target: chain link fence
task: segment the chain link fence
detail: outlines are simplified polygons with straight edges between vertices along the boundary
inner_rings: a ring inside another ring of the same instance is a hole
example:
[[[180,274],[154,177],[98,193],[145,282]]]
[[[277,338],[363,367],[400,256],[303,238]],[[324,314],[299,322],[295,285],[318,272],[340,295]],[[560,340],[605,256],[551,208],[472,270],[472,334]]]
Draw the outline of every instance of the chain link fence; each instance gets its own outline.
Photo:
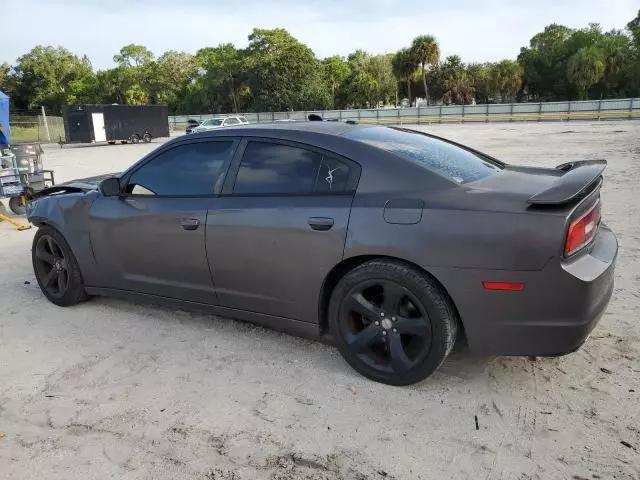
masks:
[[[13,144],[28,142],[51,143],[57,143],[65,139],[65,134],[63,118],[57,116],[27,115],[12,115],[9,124],[11,140]]]
[[[422,124],[456,122],[462,123],[471,122],[561,121],[578,120],[603,120],[640,119],[640,98],[624,99],[529,103],[432,106],[405,108],[355,109],[349,110],[305,111],[241,113],[250,123],[267,123],[286,120],[305,121],[310,113],[320,114],[324,119],[351,120],[361,123],[379,123],[400,125],[405,124]],[[224,117],[229,114],[217,114],[169,116],[170,127],[175,130],[184,129],[190,120],[202,121],[207,119]]]

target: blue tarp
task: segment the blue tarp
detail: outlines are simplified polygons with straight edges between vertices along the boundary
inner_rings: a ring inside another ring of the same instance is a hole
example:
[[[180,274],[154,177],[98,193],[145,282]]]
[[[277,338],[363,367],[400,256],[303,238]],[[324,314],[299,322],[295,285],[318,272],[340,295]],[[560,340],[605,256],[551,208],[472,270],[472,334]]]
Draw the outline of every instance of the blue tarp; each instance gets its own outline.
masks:
[[[9,97],[0,90],[0,144],[10,144],[9,119]]]

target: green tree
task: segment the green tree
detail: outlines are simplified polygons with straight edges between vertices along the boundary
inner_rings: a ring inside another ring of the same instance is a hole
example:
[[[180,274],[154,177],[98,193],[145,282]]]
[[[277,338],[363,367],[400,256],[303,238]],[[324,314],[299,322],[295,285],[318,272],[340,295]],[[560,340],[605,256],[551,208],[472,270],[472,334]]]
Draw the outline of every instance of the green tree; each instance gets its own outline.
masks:
[[[255,108],[262,110],[279,111],[301,109],[311,109],[321,105],[326,98],[319,89],[319,83],[321,72],[320,64],[310,48],[300,42],[288,33],[285,29],[279,28],[273,30],[261,29],[254,29],[249,38],[249,44],[246,56],[248,81]],[[314,98],[307,95],[313,94]]]
[[[523,68],[524,74],[524,84],[529,93],[541,100],[568,98],[569,92],[567,88],[566,71],[567,48],[566,43],[575,30],[557,24],[551,24],[542,31],[531,38],[529,47],[523,47],[518,57],[518,61]]]
[[[489,103],[489,98],[494,96],[490,78],[490,70],[491,64],[487,63],[474,63],[468,65],[467,72],[472,80],[475,93],[476,102],[483,104]]]
[[[6,93],[10,90],[11,84],[10,86],[11,78],[10,74],[11,70],[11,67],[7,62],[0,64],[0,90]]]
[[[141,67],[153,61],[154,56],[153,53],[144,46],[140,45],[131,44],[121,47],[119,54],[114,55],[113,60],[116,64],[120,66]]]
[[[395,103],[395,95],[397,91],[397,81],[393,75],[392,66],[392,58],[388,55],[383,55],[370,56],[366,65],[366,70],[375,82],[375,85],[372,100],[376,108],[381,104],[387,104]]]
[[[600,98],[611,98],[629,96],[634,95],[627,87],[627,83],[625,75],[631,65],[634,61],[634,56],[632,50],[632,45],[627,35],[620,31],[613,30],[604,34],[595,44],[602,52],[605,64],[605,69],[602,79],[596,87],[596,92]]]
[[[440,66],[443,85],[442,85],[444,93],[443,98],[444,103],[466,104],[471,102],[474,98],[475,91],[473,79],[469,74],[465,65],[460,57],[456,55],[447,56],[444,63]]]
[[[87,82],[90,82],[93,75],[91,64],[86,56],[80,58],[63,47],[52,47],[36,46],[29,52],[19,57],[15,67],[15,77],[17,85],[18,96],[22,98],[23,108],[30,108],[42,105],[56,112],[60,111],[62,105],[72,102],[76,99],[76,91],[83,89]]]
[[[148,90],[141,85],[141,76],[140,71],[136,68],[125,65],[97,72],[95,83],[95,102],[100,103],[135,104],[148,103],[149,99]]]
[[[154,103],[163,104],[167,104],[171,112],[177,112],[180,102],[182,102],[187,85],[195,78],[197,71],[197,66],[193,56],[187,53],[174,51],[167,51],[154,62],[147,64],[143,76],[148,87],[150,100]]]
[[[148,92],[141,87],[140,85],[136,83],[130,86],[124,93],[125,102],[130,105],[134,105],[149,104],[149,99]]]
[[[635,18],[630,21],[626,26],[632,36],[635,49],[640,50],[640,10],[638,10],[638,13]]]
[[[198,79],[198,87],[204,91],[204,96],[208,106],[207,111],[215,112],[220,111],[231,111],[238,112],[241,108],[241,101],[240,94],[243,90],[248,72],[245,66],[245,55],[243,51],[236,49],[232,44],[228,43],[213,47],[203,48],[196,53],[195,62],[200,69],[200,75]]]
[[[567,79],[576,86],[579,92],[579,98],[583,99],[587,97],[587,92],[588,88],[600,81],[603,77],[605,72],[605,60],[603,52],[597,46],[593,45],[582,48],[571,57],[567,66]]]
[[[639,9],[637,16],[627,24],[627,29],[631,36],[630,55],[629,60],[621,74],[622,78],[622,82],[625,86],[627,95],[636,97],[640,95],[640,11]]]
[[[421,65],[422,71],[422,77],[425,94],[425,99],[429,105],[429,95],[426,77],[426,67],[429,65],[434,65],[438,62],[440,54],[438,44],[435,38],[430,35],[423,35],[415,38],[412,43],[411,50],[412,55],[415,61]]]
[[[336,97],[336,92],[341,84],[347,77],[350,71],[349,64],[342,57],[335,55],[324,59],[322,63],[324,75],[324,80],[330,89],[331,95],[331,102],[332,108],[335,107]]]
[[[520,64],[515,61],[506,59],[493,65],[490,70],[490,81],[493,89],[500,93],[503,103],[506,101],[514,102],[517,93],[523,85],[523,70]]]
[[[391,57],[387,55],[379,55],[373,56],[362,50],[358,50],[349,55],[348,60],[350,72],[341,85],[338,95],[340,103],[343,107],[370,108],[375,108],[381,103],[391,103],[395,97],[395,93],[397,89],[397,83],[393,75]]]
[[[406,48],[397,52],[393,58],[392,63],[392,71],[398,82],[402,81],[405,82],[407,89],[407,96],[409,101],[409,105],[412,105],[411,82],[416,70],[416,65],[410,49]]]

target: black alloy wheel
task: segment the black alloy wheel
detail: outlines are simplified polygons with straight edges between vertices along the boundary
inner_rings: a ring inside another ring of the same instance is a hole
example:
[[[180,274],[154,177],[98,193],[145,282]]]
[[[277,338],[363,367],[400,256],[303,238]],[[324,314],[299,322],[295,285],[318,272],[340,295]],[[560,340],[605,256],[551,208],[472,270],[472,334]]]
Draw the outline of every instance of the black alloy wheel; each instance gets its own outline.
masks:
[[[74,305],[88,299],[79,265],[65,238],[56,230],[50,226],[44,225],[39,228],[34,238],[32,246],[32,261],[35,275],[38,283],[44,295],[54,304],[64,307]]]
[[[40,237],[36,243],[35,248],[35,262],[36,274],[40,280],[43,288],[51,297],[58,298],[63,298],[69,287],[69,263],[61,247],[52,236],[44,234]]]
[[[371,379],[391,385],[408,385],[423,380],[439,367],[452,349],[456,339],[458,328],[457,313],[450,298],[434,278],[414,267],[391,259],[370,260],[352,269],[338,282],[331,295],[328,312],[329,327],[332,337],[345,360],[356,370]]]
[[[431,327],[427,311],[417,298],[401,285],[391,280],[368,280],[360,283],[353,288],[345,299],[340,313],[343,317],[340,323],[344,327],[345,340],[361,361],[378,371],[386,373],[405,373],[426,357],[431,347]]]

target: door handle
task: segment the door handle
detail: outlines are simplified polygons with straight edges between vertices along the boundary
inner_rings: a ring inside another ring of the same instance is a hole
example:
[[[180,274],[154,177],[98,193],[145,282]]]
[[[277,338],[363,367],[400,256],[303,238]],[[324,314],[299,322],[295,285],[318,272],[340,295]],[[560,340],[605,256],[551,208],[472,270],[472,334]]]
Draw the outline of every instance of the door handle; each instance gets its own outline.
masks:
[[[334,223],[334,219],[327,217],[310,217],[308,220],[308,224],[313,230],[322,231],[326,231],[331,229]]]
[[[185,218],[180,221],[180,223],[181,227],[185,230],[189,230],[190,231],[198,229],[200,222],[198,219],[194,218]]]

